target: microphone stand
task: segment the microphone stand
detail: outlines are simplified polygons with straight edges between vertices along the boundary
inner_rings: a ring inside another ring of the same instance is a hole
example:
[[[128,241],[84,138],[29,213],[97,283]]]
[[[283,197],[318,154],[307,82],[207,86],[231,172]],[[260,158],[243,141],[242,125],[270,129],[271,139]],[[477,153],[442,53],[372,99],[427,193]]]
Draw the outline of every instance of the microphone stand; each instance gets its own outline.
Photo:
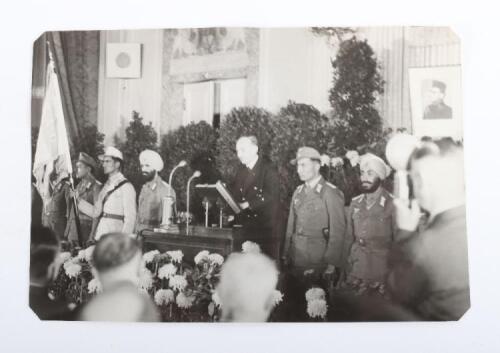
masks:
[[[170,173],[168,183],[170,187],[168,190],[168,195],[162,199],[162,206],[163,210],[162,215],[162,221],[161,228],[164,229],[176,230],[176,225],[172,227],[172,218],[175,217],[175,211],[176,207],[175,204],[175,200],[172,194],[173,187],[172,184],[172,180],[174,173],[178,168],[186,166],[187,162],[184,160],[182,160],[174,167]]]
[[[186,235],[189,235],[189,218],[190,198],[190,187],[191,181],[195,178],[199,177],[201,174],[201,172],[199,171],[195,171],[191,177],[189,179],[187,185],[187,197],[186,204],[187,208],[186,213]]]

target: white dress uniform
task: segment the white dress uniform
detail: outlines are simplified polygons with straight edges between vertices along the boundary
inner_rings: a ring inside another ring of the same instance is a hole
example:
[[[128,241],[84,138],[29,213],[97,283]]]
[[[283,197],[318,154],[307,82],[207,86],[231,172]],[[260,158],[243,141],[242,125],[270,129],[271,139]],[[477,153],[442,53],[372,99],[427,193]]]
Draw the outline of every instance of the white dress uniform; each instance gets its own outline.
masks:
[[[84,213],[95,219],[98,223],[95,232],[95,240],[97,240],[104,234],[111,232],[133,233],[135,224],[137,211],[136,202],[136,192],[132,184],[128,181],[114,191],[104,200],[107,194],[123,181],[126,180],[122,173],[118,173],[108,178],[99,194],[97,202],[94,206],[84,200],[80,200],[79,205],[79,209]]]

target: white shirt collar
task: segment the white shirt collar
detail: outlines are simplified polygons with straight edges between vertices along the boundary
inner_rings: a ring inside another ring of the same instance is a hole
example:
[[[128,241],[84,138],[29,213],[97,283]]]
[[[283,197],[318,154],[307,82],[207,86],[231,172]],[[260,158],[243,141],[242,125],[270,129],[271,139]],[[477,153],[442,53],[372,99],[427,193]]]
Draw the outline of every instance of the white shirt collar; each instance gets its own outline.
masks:
[[[253,158],[252,162],[251,160],[247,165],[246,164],[247,168],[252,169],[253,169],[253,168],[256,164],[258,160],[258,159],[259,158],[257,154],[254,160]]]

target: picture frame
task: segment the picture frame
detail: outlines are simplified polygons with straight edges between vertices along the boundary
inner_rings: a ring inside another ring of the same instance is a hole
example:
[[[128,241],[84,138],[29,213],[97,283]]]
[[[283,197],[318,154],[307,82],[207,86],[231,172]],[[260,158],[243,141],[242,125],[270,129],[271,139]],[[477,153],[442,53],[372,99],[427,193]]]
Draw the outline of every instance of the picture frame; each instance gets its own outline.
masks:
[[[463,138],[462,102],[461,83],[461,66],[456,65],[452,66],[418,67],[409,68],[409,77],[410,99],[412,126],[413,134],[419,137],[427,136],[432,138],[449,137],[459,140]]]
[[[141,78],[141,43],[107,43],[106,50],[106,78]]]

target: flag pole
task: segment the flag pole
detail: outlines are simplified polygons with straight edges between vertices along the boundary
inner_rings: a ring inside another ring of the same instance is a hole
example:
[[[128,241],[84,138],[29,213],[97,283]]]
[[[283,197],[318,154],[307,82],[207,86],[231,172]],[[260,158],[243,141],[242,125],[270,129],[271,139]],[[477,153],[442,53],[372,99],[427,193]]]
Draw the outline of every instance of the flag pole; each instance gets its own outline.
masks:
[[[72,173],[72,166],[71,164],[72,162],[70,158],[67,160],[69,173],[70,186],[72,193],[72,205],[69,206],[73,209],[74,215],[75,225],[77,233],[78,244],[82,247],[84,246],[81,231],[81,226],[79,217],[78,204],[74,184]],[[53,63],[52,67],[56,76],[57,80],[59,80],[56,69],[55,62],[51,48],[50,41],[46,41],[49,56],[49,60]],[[68,147],[68,157],[69,155],[69,145]],[[60,86],[58,83],[59,88],[60,90]],[[67,129],[66,134],[67,136]],[[62,94],[61,97],[62,99]]]

